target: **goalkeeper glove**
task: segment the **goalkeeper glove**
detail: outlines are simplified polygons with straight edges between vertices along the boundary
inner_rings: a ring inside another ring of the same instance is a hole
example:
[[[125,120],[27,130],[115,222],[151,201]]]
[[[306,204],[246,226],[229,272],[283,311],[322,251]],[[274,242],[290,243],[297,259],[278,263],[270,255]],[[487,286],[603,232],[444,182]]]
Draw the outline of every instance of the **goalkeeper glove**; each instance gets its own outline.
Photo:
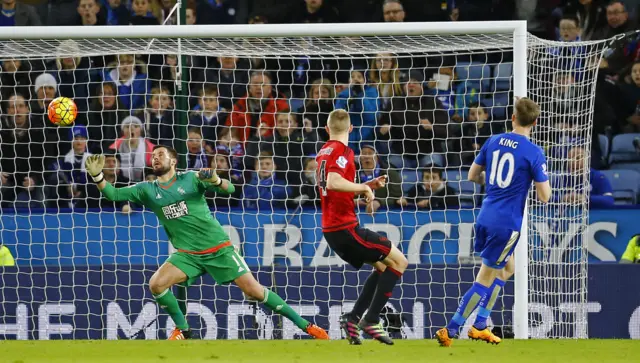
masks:
[[[211,183],[216,187],[221,185],[222,184],[222,180],[216,173],[213,169],[208,168],[204,168],[199,170],[198,176],[200,179]]]
[[[85,163],[85,167],[87,171],[94,181],[94,182],[99,183],[104,180],[104,176],[102,172],[105,163],[105,159],[104,155],[99,154],[97,155],[92,155],[87,158]]]

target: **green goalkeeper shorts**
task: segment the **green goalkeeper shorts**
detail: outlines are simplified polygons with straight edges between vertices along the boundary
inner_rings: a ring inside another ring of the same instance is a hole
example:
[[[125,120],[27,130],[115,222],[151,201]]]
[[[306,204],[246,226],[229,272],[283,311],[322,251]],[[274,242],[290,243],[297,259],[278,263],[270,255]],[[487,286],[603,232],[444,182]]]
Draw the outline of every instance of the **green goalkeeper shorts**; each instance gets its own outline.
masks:
[[[250,271],[242,256],[233,248],[226,248],[217,253],[202,255],[191,254],[184,252],[176,252],[169,256],[166,262],[168,262],[175,266],[187,275],[187,280],[181,285],[189,286],[205,273],[210,275],[219,284],[227,284]]]

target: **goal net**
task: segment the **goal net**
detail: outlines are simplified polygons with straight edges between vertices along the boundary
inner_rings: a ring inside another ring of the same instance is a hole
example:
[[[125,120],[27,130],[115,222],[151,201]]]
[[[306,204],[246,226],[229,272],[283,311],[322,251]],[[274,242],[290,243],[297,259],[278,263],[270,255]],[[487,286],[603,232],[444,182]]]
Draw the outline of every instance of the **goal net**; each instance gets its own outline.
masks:
[[[0,270],[0,339],[164,339],[173,323],[157,306],[147,287],[149,278],[173,250],[155,215],[136,204],[106,202],[88,179],[82,163],[90,152],[107,154],[105,176],[117,186],[154,180],[148,155],[154,145],[169,145],[180,152],[180,169],[214,168],[238,188],[232,196],[206,194],[212,210],[261,283],[278,293],[300,314],[327,329],[333,339],[340,339],[339,314],[350,310],[370,270],[354,271],[331,252],[322,236],[315,175],[315,154],[327,138],[325,128],[328,113],[337,108],[347,109],[354,127],[349,144],[357,153],[359,182],[386,173],[389,186],[376,194],[374,215],[358,205],[360,224],[385,235],[406,254],[410,264],[381,318],[392,336],[399,338],[428,338],[452,316],[462,293],[471,285],[480,261],[473,252],[473,225],[483,198],[483,189],[466,180],[467,171],[480,147],[493,134],[510,131],[513,99],[526,91],[543,109],[532,139],[544,148],[555,189],[553,202],[542,206],[531,196],[516,262],[519,272],[518,287],[510,280],[499,298],[489,324],[509,336],[519,318],[532,337],[586,338],[588,202],[563,198],[570,190],[587,194],[595,80],[604,43],[556,43],[529,36],[525,46],[514,41],[513,23],[478,24],[462,22],[458,31],[450,24],[423,24],[420,33],[408,25],[371,25],[223,27],[99,28],[79,37],[77,28],[58,28],[52,37],[40,28],[25,29],[24,40],[0,31],[2,116],[0,241],[16,259]],[[245,299],[237,287],[216,285],[209,276],[184,289],[189,323],[203,339],[290,339],[302,337],[294,325]],[[55,96],[73,97],[80,111],[74,127],[56,127],[46,119],[46,104]]]

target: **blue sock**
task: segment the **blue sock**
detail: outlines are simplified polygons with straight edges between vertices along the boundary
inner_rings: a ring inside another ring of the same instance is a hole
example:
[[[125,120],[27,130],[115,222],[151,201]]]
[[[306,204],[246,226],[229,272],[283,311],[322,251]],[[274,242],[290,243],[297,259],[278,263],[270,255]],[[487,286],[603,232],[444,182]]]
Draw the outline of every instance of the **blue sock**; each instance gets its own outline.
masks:
[[[452,319],[447,326],[450,336],[455,336],[458,332],[459,328],[463,325],[468,317],[475,309],[477,305],[487,298],[489,288],[477,282],[474,282],[471,288],[465,293],[460,302],[457,310]]]
[[[484,330],[487,326],[486,322],[489,317],[501,290],[506,282],[496,277],[492,285],[489,289],[487,298],[481,301],[478,307],[478,313],[474,325],[475,329]]]

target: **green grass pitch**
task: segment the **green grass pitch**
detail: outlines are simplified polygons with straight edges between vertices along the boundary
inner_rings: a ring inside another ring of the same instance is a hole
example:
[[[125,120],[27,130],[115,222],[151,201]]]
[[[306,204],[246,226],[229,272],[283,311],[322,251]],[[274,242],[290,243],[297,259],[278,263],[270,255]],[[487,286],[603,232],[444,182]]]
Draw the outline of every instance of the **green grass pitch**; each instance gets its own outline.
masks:
[[[482,342],[458,341],[450,348],[439,348],[434,340],[396,341],[395,346],[386,346],[367,339],[362,346],[350,346],[344,341],[200,341],[196,340],[175,342],[161,341],[141,341],[0,341],[0,363],[33,363],[37,362],[58,363],[84,362],[97,363],[115,362],[119,363],[140,362],[186,362],[191,363],[212,362],[279,362],[328,362],[333,363],[370,362],[476,362],[485,360],[491,362],[541,363],[552,362],[630,362],[637,360],[637,349],[640,343],[632,340],[554,340],[506,341],[497,347]]]

